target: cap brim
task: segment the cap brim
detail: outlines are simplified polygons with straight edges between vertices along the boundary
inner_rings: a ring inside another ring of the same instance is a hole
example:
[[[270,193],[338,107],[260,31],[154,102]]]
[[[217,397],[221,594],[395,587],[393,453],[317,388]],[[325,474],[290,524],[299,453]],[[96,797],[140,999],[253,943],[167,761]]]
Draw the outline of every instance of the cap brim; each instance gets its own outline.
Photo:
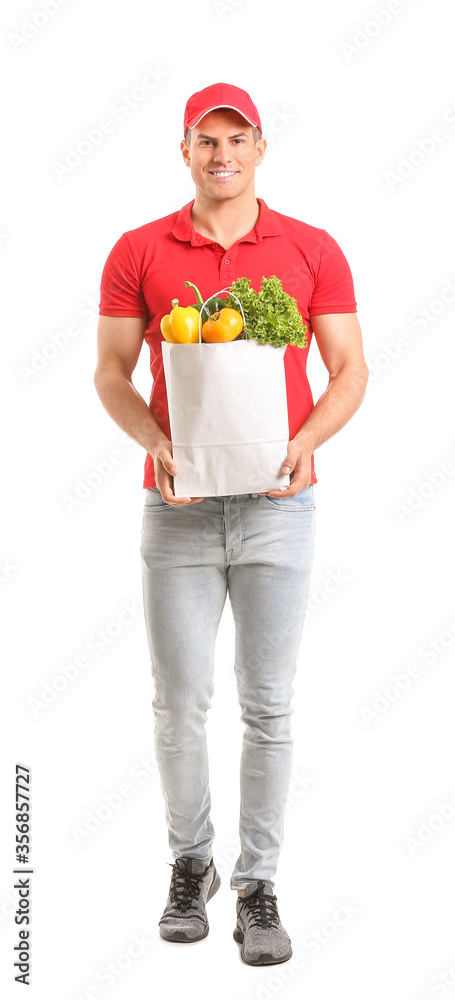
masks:
[[[194,128],[205,115],[212,111],[222,107],[227,107],[238,112],[238,113],[254,127],[258,127],[258,123],[252,120],[242,111],[236,107],[228,104],[222,104],[207,108],[194,120],[190,119],[187,124],[187,127]]]

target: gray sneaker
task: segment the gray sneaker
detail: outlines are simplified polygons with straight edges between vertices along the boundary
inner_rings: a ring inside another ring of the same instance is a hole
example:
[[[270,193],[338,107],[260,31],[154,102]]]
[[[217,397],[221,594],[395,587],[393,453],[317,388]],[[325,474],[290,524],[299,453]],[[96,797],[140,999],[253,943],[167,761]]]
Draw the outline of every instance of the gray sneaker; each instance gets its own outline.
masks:
[[[207,901],[212,897],[220,886],[221,880],[212,859],[207,867],[204,860],[184,857],[178,858],[172,866],[171,884],[166,905],[159,923],[161,937],[169,941],[188,942],[198,941],[208,935],[209,929],[205,906]]]
[[[237,896],[237,922],[233,935],[235,940],[242,944],[241,957],[246,964],[255,965],[268,965],[287,961],[292,955],[291,941],[280,920],[276,901],[277,897],[273,893],[273,887],[270,881],[257,880],[248,883],[244,891],[244,897]]]

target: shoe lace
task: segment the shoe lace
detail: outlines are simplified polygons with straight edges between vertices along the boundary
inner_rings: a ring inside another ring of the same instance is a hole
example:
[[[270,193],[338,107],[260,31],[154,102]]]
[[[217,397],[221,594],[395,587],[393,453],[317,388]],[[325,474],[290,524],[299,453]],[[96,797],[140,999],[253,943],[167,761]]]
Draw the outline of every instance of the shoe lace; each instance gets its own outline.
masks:
[[[170,888],[170,896],[173,903],[175,903],[179,910],[185,911],[191,907],[193,900],[200,894],[200,883],[207,874],[206,870],[200,873],[189,874],[183,861],[183,866],[179,864],[179,859],[173,864],[169,863],[173,869]]]
[[[253,923],[261,928],[278,927],[279,923],[279,917],[276,903],[277,899],[276,895],[268,895],[263,892],[265,884],[263,881],[259,881],[256,889],[246,897],[238,897],[242,900],[239,909],[239,913],[244,909],[246,910],[249,922]]]

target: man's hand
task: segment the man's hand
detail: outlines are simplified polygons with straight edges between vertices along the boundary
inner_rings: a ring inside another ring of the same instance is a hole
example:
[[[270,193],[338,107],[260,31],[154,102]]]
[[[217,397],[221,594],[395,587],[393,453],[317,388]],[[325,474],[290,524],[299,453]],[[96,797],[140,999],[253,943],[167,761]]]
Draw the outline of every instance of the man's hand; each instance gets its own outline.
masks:
[[[266,491],[258,495],[269,495],[279,497],[295,496],[300,490],[307,488],[311,482],[311,453],[298,437],[296,437],[288,442],[287,456],[282,465],[282,473],[291,473],[291,484],[286,490],[276,490]]]
[[[164,502],[174,506],[179,506],[196,503],[201,501],[205,498],[175,497],[172,488],[171,477],[177,474],[178,470],[173,459],[172,450],[172,440],[163,437],[151,452],[154,463],[155,480],[163,498]]]

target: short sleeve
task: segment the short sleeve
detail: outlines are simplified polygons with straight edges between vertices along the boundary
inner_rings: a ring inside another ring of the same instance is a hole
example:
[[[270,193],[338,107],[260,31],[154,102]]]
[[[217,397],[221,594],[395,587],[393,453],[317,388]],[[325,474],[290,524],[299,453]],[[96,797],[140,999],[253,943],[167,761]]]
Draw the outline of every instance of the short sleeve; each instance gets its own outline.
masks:
[[[316,280],[310,302],[309,309],[309,315],[342,312],[356,312],[357,308],[352,275],[347,259],[337,242],[323,229],[321,235],[321,249],[320,260]]]
[[[143,294],[139,274],[130,243],[125,232],[113,247],[104,266],[101,279],[99,311],[99,315],[134,317],[148,317],[148,310]]]

